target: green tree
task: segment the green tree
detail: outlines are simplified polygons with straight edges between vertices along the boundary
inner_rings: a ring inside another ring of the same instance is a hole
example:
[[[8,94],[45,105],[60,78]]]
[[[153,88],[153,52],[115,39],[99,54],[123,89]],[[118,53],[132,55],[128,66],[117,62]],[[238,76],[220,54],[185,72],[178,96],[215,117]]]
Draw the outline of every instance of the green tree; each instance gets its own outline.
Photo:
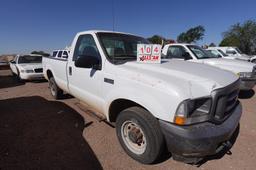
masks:
[[[185,32],[183,32],[177,37],[177,41],[180,43],[192,43],[197,41],[203,39],[204,34],[205,30],[203,26],[199,25],[199,26],[191,28]]]
[[[210,43],[209,47],[216,47],[215,43]]]
[[[153,35],[152,37],[148,38],[149,41],[154,44],[158,44],[162,45],[163,41],[165,42],[165,38],[162,37],[158,35]]]
[[[235,24],[230,27],[229,30],[223,33],[223,39],[220,44],[220,46],[234,46],[238,47],[241,51],[247,54],[255,54],[256,52],[256,22],[253,20],[248,20],[241,24],[242,23],[239,23]]]
[[[43,51],[32,51],[31,54],[36,54],[41,55],[47,57],[49,57],[51,55]]]

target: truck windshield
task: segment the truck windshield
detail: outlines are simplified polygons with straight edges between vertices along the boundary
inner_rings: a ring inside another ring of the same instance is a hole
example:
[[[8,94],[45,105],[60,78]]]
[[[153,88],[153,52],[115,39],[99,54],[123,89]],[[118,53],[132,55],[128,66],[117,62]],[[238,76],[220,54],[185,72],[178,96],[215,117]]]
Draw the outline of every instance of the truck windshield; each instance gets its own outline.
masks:
[[[210,55],[212,55],[218,58],[221,58],[222,57],[217,50],[206,50],[206,52]]]
[[[208,52],[200,47],[195,45],[187,45],[187,46],[192,53],[198,58],[196,59],[204,59],[213,58],[217,58],[219,57],[212,54],[209,52]]]
[[[239,48],[235,47],[235,49],[239,54],[243,54],[240,50]]]
[[[99,38],[99,39],[104,51],[108,58],[110,60],[114,63],[118,63],[123,62],[135,60],[137,59],[137,44],[149,44],[149,41],[141,37],[139,37],[131,35],[116,33],[99,33],[97,34]]]
[[[223,50],[218,49],[218,50],[224,57],[228,57],[229,56],[222,51]]]
[[[18,60],[19,65],[20,64],[27,63],[42,63],[42,56],[37,56],[23,55],[25,56],[20,56]]]

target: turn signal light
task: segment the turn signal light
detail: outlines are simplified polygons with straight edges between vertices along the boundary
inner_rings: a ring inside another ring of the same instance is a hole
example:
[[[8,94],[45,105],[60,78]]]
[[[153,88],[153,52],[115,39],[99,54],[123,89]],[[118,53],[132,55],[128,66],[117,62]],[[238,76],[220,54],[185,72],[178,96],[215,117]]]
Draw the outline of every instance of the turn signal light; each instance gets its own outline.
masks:
[[[180,116],[176,116],[174,122],[175,123],[178,125],[184,125],[185,123],[185,118]]]

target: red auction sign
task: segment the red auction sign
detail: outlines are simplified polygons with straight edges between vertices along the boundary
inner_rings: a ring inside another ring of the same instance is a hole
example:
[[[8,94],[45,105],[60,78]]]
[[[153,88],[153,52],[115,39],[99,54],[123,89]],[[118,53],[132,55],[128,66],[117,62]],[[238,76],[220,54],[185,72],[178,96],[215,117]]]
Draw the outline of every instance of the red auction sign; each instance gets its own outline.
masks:
[[[137,47],[137,62],[144,63],[161,63],[161,45],[151,44],[138,44]]]

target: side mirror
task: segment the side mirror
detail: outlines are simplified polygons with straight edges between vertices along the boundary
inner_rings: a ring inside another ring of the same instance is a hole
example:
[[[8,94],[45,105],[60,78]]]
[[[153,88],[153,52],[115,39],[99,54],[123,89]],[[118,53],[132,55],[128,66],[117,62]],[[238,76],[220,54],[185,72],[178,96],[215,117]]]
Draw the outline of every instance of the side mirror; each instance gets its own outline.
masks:
[[[75,62],[75,66],[81,68],[92,68],[96,70],[100,70],[101,68],[100,61],[98,57],[96,56],[89,56],[85,55],[82,55],[78,56],[78,57]]]
[[[17,63],[13,60],[11,60],[10,63],[14,64]]]
[[[188,52],[186,52],[181,56],[184,57],[184,60],[188,60],[193,59]]]

